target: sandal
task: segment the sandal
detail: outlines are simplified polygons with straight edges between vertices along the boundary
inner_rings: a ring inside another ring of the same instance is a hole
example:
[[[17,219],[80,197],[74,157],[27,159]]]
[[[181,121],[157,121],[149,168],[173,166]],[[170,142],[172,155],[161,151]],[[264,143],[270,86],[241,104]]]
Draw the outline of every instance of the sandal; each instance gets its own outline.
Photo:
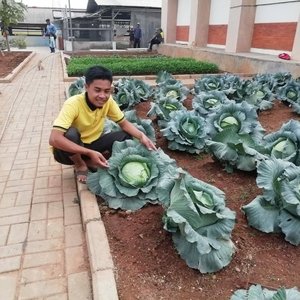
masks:
[[[87,178],[88,170],[83,171],[79,171],[78,169],[78,171],[74,169],[74,173],[78,182],[84,184],[86,184]]]

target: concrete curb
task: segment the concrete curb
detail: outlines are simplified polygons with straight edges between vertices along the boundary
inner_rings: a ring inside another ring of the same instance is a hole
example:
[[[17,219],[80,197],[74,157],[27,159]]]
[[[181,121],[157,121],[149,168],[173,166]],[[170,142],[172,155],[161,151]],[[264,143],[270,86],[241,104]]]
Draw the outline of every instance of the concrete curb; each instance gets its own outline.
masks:
[[[82,184],[77,182],[77,191],[80,203],[82,219],[86,240],[92,278],[93,300],[119,300],[114,273],[115,270],[104,225],[102,221],[99,209],[95,195],[88,190],[85,184]]]
[[[10,74],[3,78],[0,78],[0,83],[10,83],[18,74],[35,55],[37,53],[33,52],[29,55],[29,56],[24,59],[23,62],[18,65]]]

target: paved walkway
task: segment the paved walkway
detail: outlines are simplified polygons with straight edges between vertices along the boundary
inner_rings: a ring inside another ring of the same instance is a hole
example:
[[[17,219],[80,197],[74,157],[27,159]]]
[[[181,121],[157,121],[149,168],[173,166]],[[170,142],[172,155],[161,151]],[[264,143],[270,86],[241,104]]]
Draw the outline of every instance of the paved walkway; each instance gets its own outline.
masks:
[[[83,231],[79,205],[77,201],[76,185],[74,180],[73,169],[69,167],[63,167],[54,161],[49,150],[48,141],[52,122],[65,99],[65,87],[59,54],[37,53],[11,83],[0,83],[0,188],[0,299],[6,300],[17,299],[77,300],[86,299],[92,299],[91,283],[85,238]],[[36,64],[42,59],[44,70],[39,71]]]

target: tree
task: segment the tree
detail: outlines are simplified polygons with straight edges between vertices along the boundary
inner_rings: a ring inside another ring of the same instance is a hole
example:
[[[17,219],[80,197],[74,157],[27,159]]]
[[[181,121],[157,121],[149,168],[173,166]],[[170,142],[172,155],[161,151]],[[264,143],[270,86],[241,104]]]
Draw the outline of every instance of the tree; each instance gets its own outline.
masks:
[[[9,30],[8,32],[9,26],[10,26],[24,20],[25,10],[26,12],[26,7],[23,3],[17,2],[14,0],[0,0],[0,16],[1,28],[1,32],[6,41],[6,43],[8,51],[10,51],[10,47],[9,45],[8,38]]]

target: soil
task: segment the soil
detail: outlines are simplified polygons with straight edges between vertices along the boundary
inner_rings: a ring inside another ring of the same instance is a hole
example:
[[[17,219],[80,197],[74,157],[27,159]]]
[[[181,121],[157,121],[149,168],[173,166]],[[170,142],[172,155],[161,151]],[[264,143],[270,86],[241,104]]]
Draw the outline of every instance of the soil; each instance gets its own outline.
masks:
[[[4,78],[12,72],[20,63],[24,61],[24,59],[28,57],[28,56],[32,53],[28,51],[24,52],[20,51],[18,52],[16,51],[10,52],[5,51],[3,52],[4,56],[0,53],[0,78]]]
[[[285,241],[283,234],[266,234],[249,227],[245,217],[241,210],[242,206],[250,202],[261,192],[256,185],[256,172],[250,172],[236,171],[231,174],[227,173],[219,163],[215,161],[208,154],[196,155],[168,150],[166,140],[158,132],[157,137],[157,146],[161,147],[169,156],[176,160],[177,164],[195,177],[200,179],[217,187],[226,193],[226,205],[237,213],[237,222],[232,234],[232,240],[236,247],[236,252],[230,264],[223,269],[213,274],[202,274],[197,270],[189,268],[176,252],[170,234],[163,229],[162,219],[163,209],[159,206],[147,206],[134,213],[130,213],[108,209],[103,202],[99,201],[100,209],[105,225],[116,270],[116,277],[119,296],[121,300],[141,299],[145,300],[172,299],[178,300],[199,299],[211,300],[220,299],[229,299],[235,290],[240,288],[247,289],[253,284],[258,284],[270,289],[277,289],[282,286],[289,288],[296,286],[300,287],[300,278],[299,274],[300,266],[300,247],[296,247]],[[291,119],[300,119],[291,109],[280,102],[276,101],[273,110],[260,112],[259,119],[264,128],[269,132],[278,130],[283,123]],[[150,107],[149,102],[139,103],[136,109],[139,116],[145,118]]]

